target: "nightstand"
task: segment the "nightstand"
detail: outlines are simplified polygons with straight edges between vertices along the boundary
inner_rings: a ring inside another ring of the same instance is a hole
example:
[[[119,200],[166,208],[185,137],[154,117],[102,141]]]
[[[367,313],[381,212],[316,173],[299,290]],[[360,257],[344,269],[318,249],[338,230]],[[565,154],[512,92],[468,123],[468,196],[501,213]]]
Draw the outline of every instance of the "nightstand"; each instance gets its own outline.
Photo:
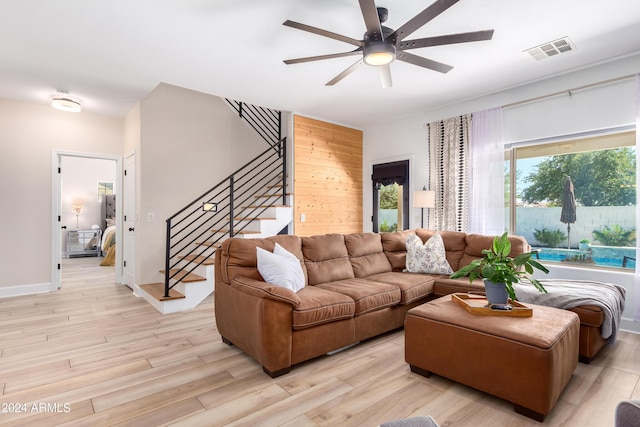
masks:
[[[92,229],[88,230],[69,230],[67,234],[67,258],[78,256],[99,256],[101,251],[101,239],[102,231],[99,229]]]

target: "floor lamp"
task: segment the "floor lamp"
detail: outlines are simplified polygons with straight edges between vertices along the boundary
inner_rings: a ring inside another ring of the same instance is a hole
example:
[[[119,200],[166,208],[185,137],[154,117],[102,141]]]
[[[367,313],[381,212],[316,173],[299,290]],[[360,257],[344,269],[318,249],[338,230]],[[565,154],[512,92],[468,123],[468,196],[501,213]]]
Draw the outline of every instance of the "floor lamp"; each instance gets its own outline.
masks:
[[[423,190],[419,190],[414,192],[413,206],[421,208],[421,228],[424,228],[424,208],[435,208],[435,191],[427,191],[425,186]]]

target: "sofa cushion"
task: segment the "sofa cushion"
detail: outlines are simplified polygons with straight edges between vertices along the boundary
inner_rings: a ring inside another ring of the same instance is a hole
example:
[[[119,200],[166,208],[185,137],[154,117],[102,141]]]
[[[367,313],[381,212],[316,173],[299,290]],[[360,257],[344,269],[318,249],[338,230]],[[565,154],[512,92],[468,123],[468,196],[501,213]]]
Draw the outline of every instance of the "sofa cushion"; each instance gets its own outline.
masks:
[[[415,234],[415,232],[411,230],[404,230],[406,231],[401,231],[389,233],[380,233],[381,241],[385,254],[389,261],[392,267],[392,271],[402,271],[406,266],[406,244],[407,236],[411,234]]]
[[[293,308],[292,319],[293,329],[298,330],[308,328],[322,324],[352,318],[355,313],[355,303],[353,299],[341,293],[334,292],[314,286],[309,286],[304,288],[295,295],[299,298],[300,303]]]
[[[483,280],[477,279],[470,283],[469,278],[465,277],[457,279],[451,279],[446,276],[441,276],[436,281],[434,288],[434,295],[441,296],[456,293],[467,293],[465,292],[481,293],[485,292]]]
[[[434,290],[434,283],[437,276],[422,274],[411,274],[399,272],[388,272],[369,276],[369,280],[391,284],[398,287],[401,293],[400,304],[405,305],[420,299],[425,298],[432,294]]]
[[[257,263],[256,248],[259,247],[273,253],[276,242],[289,252],[293,253],[301,262],[301,267],[306,278],[306,266],[302,263],[303,257],[300,237],[291,235],[278,235],[269,238],[257,239],[230,238],[224,241],[218,251],[221,255],[221,263],[220,267],[221,275],[220,279],[225,283],[230,283],[233,278],[237,276],[249,277],[259,281],[263,279],[257,268]]]
[[[462,266],[467,264],[460,264],[465,250],[466,244],[466,234],[461,232],[451,231],[438,231],[423,229],[417,229],[416,233],[422,240],[424,242],[428,241],[435,233],[439,233],[441,236],[445,247],[447,260],[452,269],[456,271]]]
[[[439,233],[435,233],[433,236],[423,243],[419,236],[415,235],[408,235],[406,245],[407,250],[406,263],[406,270],[411,273],[446,274],[452,274],[453,271],[446,258],[446,253],[442,238]]]
[[[308,285],[314,285],[334,281],[353,278],[355,277],[344,241],[344,236],[340,234],[328,234],[302,238],[302,253],[303,251],[308,277]]]
[[[389,284],[361,278],[348,279],[323,283],[315,286],[346,295],[355,301],[355,315],[358,315],[395,305],[400,304],[401,294],[400,289],[396,286]]]
[[[391,265],[383,251],[380,234],[374,233],[353,233],[344,236],[345,244],[354,273],[356,278],[366,277],[374,274],[392,271]]]
[[[468,234],[466,237],[466,245],[458,267],[451,266],[457,271],[460,267],[467,265],[472,261],[482,257],[482,250],[491,248],[495,236],[490,236],[475,234]],[[529,251],[529,246],[524,237],[518,236],[509,236],[509,240],[511,244],[511,249],[510,256],[513,257]]]

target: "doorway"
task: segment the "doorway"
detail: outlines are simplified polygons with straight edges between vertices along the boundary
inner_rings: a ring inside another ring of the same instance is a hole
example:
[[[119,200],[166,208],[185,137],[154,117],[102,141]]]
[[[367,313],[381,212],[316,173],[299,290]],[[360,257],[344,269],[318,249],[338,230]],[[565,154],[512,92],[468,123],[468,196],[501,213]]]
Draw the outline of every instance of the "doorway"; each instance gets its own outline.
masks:
[[[53,210],[52,241],[52,270],[51,291],[61,288],[62,256],[95,256],[96,264],[101,262],[101,234],[105,229],[101,211],[101,198],[110,191],[116,194],[122,194],[122,158],[118,156],[62,151],[54,151],[52,160],[53,188],[52,196]],[[119,241],[122,239],[116,231],[115,238],[116,255],[115,266],[115,283],[122,283],[122,258]],[[116,215],[115,222],[116,230],[122,230],[122,215]],[[116,196],[116,213],[122,210],[122,199]]]
[[[386,163],[377,164],[373,165],[372,179],[373,183],[373,232],[390,232],[404,230],[409,228],[409,160],[403,160]]]

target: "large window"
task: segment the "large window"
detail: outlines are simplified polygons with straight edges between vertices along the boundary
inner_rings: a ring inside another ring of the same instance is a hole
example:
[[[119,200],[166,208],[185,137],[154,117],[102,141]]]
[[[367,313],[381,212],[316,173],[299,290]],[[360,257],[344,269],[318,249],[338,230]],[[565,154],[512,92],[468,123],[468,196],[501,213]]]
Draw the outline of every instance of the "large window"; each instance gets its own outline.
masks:
[[[512,232],[526,237],[542,261],[569,263],[573,265],[635,269],[636,232],[635,228],[636,174],[635,132],[629,131],[569,140],[531,144],[516,144],[507,151],[506,174],[509,185],[505,197]]]

